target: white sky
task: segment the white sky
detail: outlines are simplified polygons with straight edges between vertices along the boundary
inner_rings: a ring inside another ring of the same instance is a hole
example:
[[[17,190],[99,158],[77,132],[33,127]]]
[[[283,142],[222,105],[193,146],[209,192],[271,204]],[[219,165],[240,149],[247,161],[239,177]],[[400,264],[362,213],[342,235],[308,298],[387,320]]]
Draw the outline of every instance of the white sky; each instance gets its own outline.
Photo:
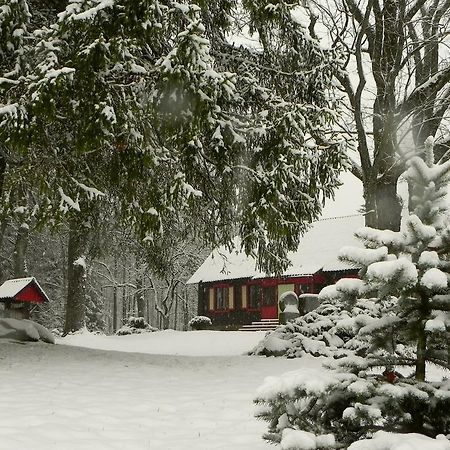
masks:
[[[357,213],[364,203],[363,195],[362,184],[357,178],[347,171],[340,176],[343,184],[336,192],[335,201],[328,200],[323,211],[322,217],[325,218],[336,217],[350,215]]]
[[[343,185],[336,191],[335,200],[328,200],[323,210],[322,218],[326,218],[343,216],[357,214],[364,205],[363,190],[361,181],[359,180],[349,172],[346,172],[340,175]],[[407,185],[406,181],[400,178],[397,188],[398,195],[402,198],[403,204],[403,211],[407,211],[408,193]]]

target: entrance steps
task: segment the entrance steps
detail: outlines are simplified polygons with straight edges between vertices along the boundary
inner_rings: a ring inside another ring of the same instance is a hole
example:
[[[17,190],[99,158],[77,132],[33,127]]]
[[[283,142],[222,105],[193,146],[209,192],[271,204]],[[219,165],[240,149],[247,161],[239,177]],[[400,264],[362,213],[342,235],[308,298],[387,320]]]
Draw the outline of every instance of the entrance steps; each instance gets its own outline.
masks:
[[[279,319],[261,319],[260,321],[253,322],[250,324],[244,325],[237,331],[271,331],[275,329],[279,326]]]

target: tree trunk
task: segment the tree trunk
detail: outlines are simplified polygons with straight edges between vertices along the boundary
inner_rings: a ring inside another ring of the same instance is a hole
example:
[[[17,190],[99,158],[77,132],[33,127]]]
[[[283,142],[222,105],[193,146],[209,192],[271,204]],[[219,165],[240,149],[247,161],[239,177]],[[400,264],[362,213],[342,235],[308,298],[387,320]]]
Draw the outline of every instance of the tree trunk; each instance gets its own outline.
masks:
[[[76,331],[84,327],[86,318],[86,262],[87,236],[87,230],[76,223],[70,223],[68,249],[68,265],[67,272],[68,286],[66,312],[64,333]]]
[[[142,276],[138,276],[136,280],[136,285],[137,291],[136,295],[137,313],[138,317],[142,317],[145,318],[145,310],[146,304],[143,292],[143,280]]]
[[[419,381],[425,381],[426,371],[426,359],[427,341],[427,337],[425,329],[425,323],[429,316],[430,310],[430,306],[428,298],[424,295],[421,295],[420,301],[421,303],[419,311],[418,325],[417,334],[418,332],[417,340],[416,363],[415,379]]]
[[[118,301],[117,274],[117,258],[115,258],[114,263],[114,277],[113,298],[113,332],[116,332],[118,328]]]
[[[188,299],[188,296],[187,289],[185,288],[183,305],[184,307],[184,318],[183,329],[185,332],[188,328],[189,316]]]
[[[177,291],[175,294],[175,299],[174,316],[174,329],[177,330],[178,322],[178,298],[179,296]]]
[[[26,277],[28,273],[27,268],[26,258],[28,246],[29,229],[29,225],[24,221],[19,227],[17,231],[14,250],[13,255],[13,272],[15,278],[21,278]]]
[[[415,379],[419,381],[425,381],[426,369],[426,335],[425,331],[422,326],[418,334],[417,344],[417,355],[416,364]]]
[[[3,220],[0,225],[0,252],[2,252],[4,239],[9,223],[9,220]],[[0,260],[0,282],[4,281],[4,273],[3,260]]]
[[[126,322],[128,317],[127,308],[126,293],[127,295],[126,289],[127,273],[125,264],[127,263],[125,261],[124,263],[122,275],[122,281],[123,285],[122,292],[122,323],[125,324]]]
[[[401,212],[402,208],[399,196],[397,194],[397,179],[391,179],[381,183],[379,179],[377,182],[367,183],[364,186],[364,194],[366,210],[367,212],[365,221],[367,226],[379,229],[388,229],[394,231],[399,231],[401,222]]]

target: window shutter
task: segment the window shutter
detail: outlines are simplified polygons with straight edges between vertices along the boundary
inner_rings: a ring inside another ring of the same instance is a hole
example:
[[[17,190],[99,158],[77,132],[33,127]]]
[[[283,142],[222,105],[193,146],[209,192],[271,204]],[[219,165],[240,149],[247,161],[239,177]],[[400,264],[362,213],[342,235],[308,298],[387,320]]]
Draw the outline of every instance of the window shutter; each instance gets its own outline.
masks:
[[[228,300],[228,308],[230,309],[234,309],[234,291],[233,287],[229,287],[228,290],[229,295]]]
[[[245,309],[247,308],[247,286],[245,285],[241,287],[242,291],[242,308]]]
[[[209,310],[211,310],[211,311],[215,309],[214,300],[214,288],[210,287],[212,288],[209,288]]]

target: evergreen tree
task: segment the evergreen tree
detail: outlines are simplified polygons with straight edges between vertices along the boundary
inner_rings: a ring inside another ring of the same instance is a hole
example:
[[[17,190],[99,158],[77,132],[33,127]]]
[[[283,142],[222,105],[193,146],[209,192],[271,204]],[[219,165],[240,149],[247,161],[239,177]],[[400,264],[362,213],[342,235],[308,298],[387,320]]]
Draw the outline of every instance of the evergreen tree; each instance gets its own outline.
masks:
[[[450,217],[446,200],[450,171],[450,162],[438,165],[433,164],[432,138],[426,141],[427,152],[425,160],[417,156],[410,160],[405,175],[413,189],[409,214],[400,232],[362,228],[355,233],[365,243],[365,248],[344,248],[340,257],[361,267],[361,280],[341,281],[320,294],[352,306],[360,297],[375,298],[382,309],[381,317],[360,328],[358,335],[370,340],[370,346],[365,357],[350,355],[329,364],[334,369],[314,382],[303,375],[289,378],[289,382],[276,389],[267,385],[261,389],[257,402],[269,405],[259,415],[270,423],[267,439],[279,441],[288,435],[293,439],[290,429],[311,432],[317,436],[333,432],[340,446],[345,446],[380,429],[399,432],[416,432],[433,436],[450,433],[450,381],[433,382],[426,379],[426,364],[433,364],[442,370],[449,369],[450,297],[448,293]],[[334,438],[319,448],[334,448]],[[378,366],[386,367],[382,375],[375,373]],[[304,447],[291,446],[295,449]]]
[[[122,201],[123,215],[149,239],[161,232],[173,216],[184,209],[197,216],[198,232],[213,244],[232,244],[232,237],[239,232],[246,252],[259,255],[259,263],[274,272],[287,263],[284,258],[287,249],[295,248],[308,223],[319,215],[324,199],[332,195],[345,159],[337,142],[326,130],[336,117],[335,104],[331,90],[331,79],[338,54],[321,48],[291,16],[296,4],[281,2],[279,8],[269,10],[263,2],[247,2],[243,10],[250,20],[252,31],[259,33],[263,49],[253,50],[233,45],[225,38],[237,29],[239,8],[234,2],[222,1],[193,4],[186,2],[164,4],[154,0],[100,2],[93,0],[71,1],[54,26],[34,33],[38,38],[34,56],[37,69],[26,79],[26,92],[14,100],[24,114],[19,121],[6,120],[0,132],[26,156],[21,168],[46,193],[40,207],[43,216],[54,218],[63,210],[77,205],[77,198],[89,197],[101,191]]]
[[[26,52],[35,67],[21,78],[21,88],[1,106],[0,140],[8,143],[9,155],[20,156],[20,163],[7,172],[11,179],[20,178],[36,189],[34,215],[43,223],[56,223],[65,219],[93,226],[88,205],[92,200],[111,199],[117,203],[121,218],[149,242],[158,238],[180,216],[193,218],[187,225],[209,244],[233,246],[233,237],[239,233],[245,251],[258,257],[258,264],[273,273],[287,266],[286,253],[298,246],[299,239],[311,221],[318,217],[325,198],[332,196],[341,169],[345,164],[345,156],[335,136],[327,131],[337,118],[331,80],[340,54],[320,48],[316,40],[311,40],[292,14],[295,4],[283,2],[276,8],[267,8],[266,2],[246,2],[241,6],[234,2],[219,0],[212,2],[160,2],[156,0],[72,0],[51,26],[35,31]],[[239,28],[241,10],[249,20],[251,31],[259,36],[262,48],[253,50],[233,45],[227,37]]]

